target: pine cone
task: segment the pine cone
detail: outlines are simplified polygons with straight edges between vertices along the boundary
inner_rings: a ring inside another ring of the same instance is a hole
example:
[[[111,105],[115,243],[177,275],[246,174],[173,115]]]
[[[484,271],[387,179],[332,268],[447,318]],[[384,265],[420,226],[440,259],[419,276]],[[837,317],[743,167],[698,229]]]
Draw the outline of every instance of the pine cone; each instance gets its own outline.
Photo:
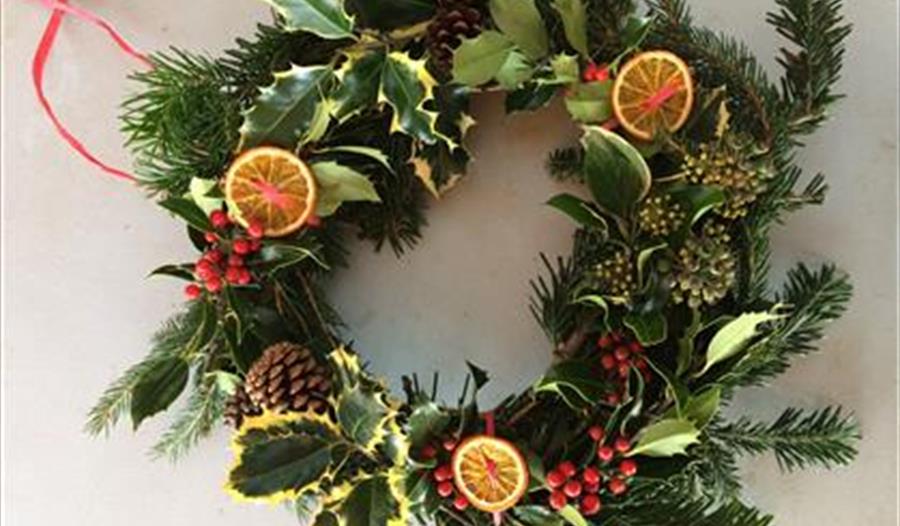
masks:
[[[224,418],[227,423],[237,429],[241,426],[245,418],[261,415],[262,411],[260,407],[253,403],[243,385],[239,386],[234,394],[226,403],[224,411]]]
[[[323,414],[328,408],[328,398],[331,388],[330,372],[327,367],[319,363],[311,351],[293,343],[283,342],[268,347],[247,373],[245,385],[250,399],[255,406],[276,412],[303,412],[309,410]]]
[[[449,71],[452,65],[453,51],[461,44],[463,39],[476,37],[481,32],[484,16],[481,9],[483,0],[438,0],[438,7],[435,17],[428,27],[425,41],[432,61],[441,71]]]

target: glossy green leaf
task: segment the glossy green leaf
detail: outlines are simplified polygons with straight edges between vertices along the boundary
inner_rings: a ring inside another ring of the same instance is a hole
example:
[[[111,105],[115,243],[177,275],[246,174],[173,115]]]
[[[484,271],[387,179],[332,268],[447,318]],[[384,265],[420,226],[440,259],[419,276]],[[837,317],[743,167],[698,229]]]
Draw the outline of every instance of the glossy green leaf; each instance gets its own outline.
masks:
[[[715,365],[737,355],[744,350],[749,342],[758,334],[757,329],[761,324],[781,318],[781,315],[770,312],[747,312],[729,322],[716,332],[708,347],[705,365],[698,375],[702,375]]]
[[[189,196],[193,201],[207,216],[216,210],[220,210],[224,203],[224,199],[219,188],[218,181],[214,179],[207,179],[195,177],[191,179],[189,186]]]
[[[414,448],[421,447],[429,440],[439,435],[446,427],[450,421],[450,416],[447,412],[443,411],[439,405],[431,401],[429,401],[418,405],[413,409],[410,415],[406,426],[410,442]]]
[[[559,194],[550,199],[547,204],[565,214],[581,226],[605,232],[609,230],[606,222],[593,208],[592,204],[570,194]]]
[[[505,100],[505,111],[509,114],[521,111],[534,111],[547,106],[552,101],[558,87],[552,85],[533,83],[529,83],[516,90],[507,92]]]
[[[698,429],[702,429],[706,427],[718,411],[720,406],[722,388],[719,386],[713,386],[706,389],[699,394],[689,398],[682,411],[682,417],[692,421]]]
[[[507,90],[512,90],[517,88],[527,81],[531,79],[534,73],[534,66],[519,50],[514,50],[508,55],[506,60],[497,73],[495,77],[499,85]]]
[[[264,0],[269,3],[282,19],[284,28],[289,31],[304,31],[313,33],[327,39],[337,39],[353,37],[353,19],[345,12],[343,0]]]
[[[562,20],[565,34],[571,46],[584,57],[589,57],[590,53],[588,47],[587,24],[587,17],[586,8],[583,0],[554,0],[553,5],[554,9],[558,12]]]
[[[174,265],[176,264],[165,265],[158,267],[149,273],[147,277],[162,276],[166,276],[193,282],[194,280],[194,263],[184,263],[186,264]]]
[[[553,75],[552,79],[541,79],[541,82],[547,82],[555,84],[572,84],[580,81],[580,73],[578,59],[576,56],[565,54],[558,54],[551,59],[550,65]]]
[[[266,271],[270,274],[276,273],[280,270],[291,267],[307,260],[313,261],[324,270],[328,270],[329,266],[320,256],[318,251],[319,247],[309,243],[307,239],[300,238],[287,240],[268,240],[259,252]]]
[[[245,149],[265,144],[293,149],[314,123],[316,117],[321,118],[320,106],[324,103],[333,86],[334,77],[332,69],[328,66],[294,66],[289,70],[275,73],[273,84],[262,89],[254,104],[244,115],[244,122],[240,130],[242,138],[240,148]]]
[[[607,121],[613,116],[611,97],[612,81],[581,83],[572,86],[564,99],[567,110],[575,121],[587,124],[599,124]]]
[[[578,408],[588,405],[593,405],[600,401],[607,392],[607,385],[597,373],[595,365],[581,360],[571,360],[553,365],[548,371],[536,384],[534,388],[535,392],[554,392],[562,396],[570,406]]]
[[[200,207],[191,200],[179,197],[169,197],[159,201],[159,205],[183,220],[192,227],[202,232],[206,232],[212,230],[213,228],[208,217]]]
[[[374,186],[367,177],[354,170],[330,161],[312,164],[311,168],[315,175],[319,192],[316,210],[316,214],[321,217],[326,217],[333,214],[345,201],[361,201],[380,202],[380,198]]]
[[[625,315],[622,321],[628,328],[632,330],[640,343],[644,346],[651,346],[661,343],[667,339],[667,321],[664,315],[658,311],[652,311],[650,312],[631,312]]]
[[[494,22],[500,30],[532,59],[539,60],[547,55],[549,48],[549,38],[542,18],[533,0],[489,0],[489,8]]]
[[[538,505],[517,505],[512,511],[517,520],[528,526],[562,526],[564,521],[557,512],[546,506]]]
[[[343,121],[377,105],[387,54],[381,49],[365,52],[346,52],[346,61],[336,73],[339,83],[332,96],[335,103],[333,107],[333,114],[339,121]]]
[[[383,400],[383,393],[366,387],[361,383],[353,388],[342,392],[337,401],[336,406],[337,417],[343,433],[362,449],[370,451],[383,440],[385,433],[384,425],[390,411]]]
[[[559,511],[560,516],[571,526],[589,526],[590,524],[578,510],[574,505],[567,505]]]
[[[358,24],[366,27],[385,31],[410,26],[430,19],[435,14],[435,2],[431,0],[347,0],[348,9],[358,15]]]
[[[339,512],[343,519],[343,526],[387,526],[390,521],[398,519],[401,514],[401,507],[393,493],[387,475],[377,475],[356,484],[351,492],[340,506]]]
[[[295,514],[298,526],[316,526],[317,519],[324,509],[322,496],[318,492],[310,491],[301,495],[295,500],[294,505]]]
[[[629,451],[628,456],[644,455],[654,457],[669,457],[685,453],[687,447],[698,442],[700,432],[690,420],[673,418],[662,420],[643,429],[638,433],[636,445]]]
[[[671,191],[671,195],[689,212],[690,224],[685,226],[688,228],[692,225],[697,223],[706,213],[710,211],[718,205],[725,201],[725,193],[719,188],[710,186],[698,185],[686,185],[679,188],[675,188]]]
[[[436,143],[441,137],[436,130],[437,112],[425,109],[425,103],[433,99],[433,91],[437,84],[435,80],[427,70],[425,60],[414,60],[405,52],[392,52],[387,55],[383,71],[379,101],[388,103],[393,108],[393,117],[391,125],[391,132],[401,131],[427,144]]]
[[[454,54],[452,74],[455,82],[472,87],[476,87],[487,83],[494,79],[506,63],[510,54],[517,49],[515,44],[504,35],[497,31],[484,31],[475,38],[464,40]]]
[[[585,151],[584,168],[586,181],[596,203],[611,213],[621,218],[629,218],[637,203],[645,197],[651,187],[651,172],[646,162],[639,152],[621,136],[600,127],[590,126],[584,128],[584,133],[581,141]]]
[[[634,48],[640,46],[652,28],[653,19],[649,17],[630,16],[626,22],[622,32],[622,38],[623,42],[627,48]]]
[[[334,146],[321,149],[314,152],[318,155],[337,154],[345,154],[366,157],[377,162],[390,171],[394,170],[386,153],[376,148],[363,146],[343,145],[345,146]]]
[[[138,428],[145,419],[167,409],[178,397],[186,386],[189,376],[189,367],[186,361],[178,356],[157,361],[140,379],[132,391],[131,414],[134,429]]]

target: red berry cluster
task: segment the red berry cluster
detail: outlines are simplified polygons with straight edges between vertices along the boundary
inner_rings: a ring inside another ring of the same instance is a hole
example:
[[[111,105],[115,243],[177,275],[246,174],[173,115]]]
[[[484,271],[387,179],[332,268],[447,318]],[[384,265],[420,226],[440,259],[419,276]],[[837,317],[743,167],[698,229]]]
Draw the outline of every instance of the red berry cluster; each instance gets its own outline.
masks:
[[[546,483],[550,491],[549,506],[555,510],[560,510],[570,503],[570,499],[577,501],[581,513],[587,517],[599,513],[602,507],[601,495],[620,496],[627,491],[627,479],[637,475],[637,463],[631,459],[622,459],[616,467],[612,465],[615,458],[628,452],[632,445],[626,437],[617,437],[610,446],[603,444],[606,437],[603,427],[593,425],[588,431],[589,436],[598,445],[597,454],[600,466],[589,465],[579,472],[574,463],[570,461],[563,461],[547,474]]]
[[[419,451],[419,457],[424,461],[439,460],[438,465],[431,472],[437,494],[442,498],[452,502],[453,506],[460,511],[466,510],[470,504],[467,498],[458,492],[453,481],[453,471],[450,460],[455,449],[458,444],[457,440],[453,438],[447,438],[440,442],[439,447],[433,444],[427,444]]]
[[[583,72],[582,77],[584,82],[602,82],[608,80],[610,77],[609,67],[605,65],[599,66],[591,62],[587,66]]]
[[[235,225],[223,210],[215,210],[208,216],[214,229],[204,234],[204,238],[209,245],[195,264],[194,275],[198,282],[188,285],[185,289],[185,293],[189,300],[200,297],[204,289],[213,294],[220,292],[225,285],[247,285],[253,282],[252,274],[246,265],[246,259],[260,250],[263,227],[258,224],[252,224],[243,232],[236,231]]]
[[[609,382],[618,386],[617,390],[607,395],[606,402],[611,405],[619,405],[626,394],[626,383],[632,368],[636,368],[643,376],[646,382],[650,380],[650,373],[648,364],[643,355],[645,349],[639,342],[630,339],[617,332],[611,332],[600,337],[597,342],[597,348],[600,355],[600,364]]]

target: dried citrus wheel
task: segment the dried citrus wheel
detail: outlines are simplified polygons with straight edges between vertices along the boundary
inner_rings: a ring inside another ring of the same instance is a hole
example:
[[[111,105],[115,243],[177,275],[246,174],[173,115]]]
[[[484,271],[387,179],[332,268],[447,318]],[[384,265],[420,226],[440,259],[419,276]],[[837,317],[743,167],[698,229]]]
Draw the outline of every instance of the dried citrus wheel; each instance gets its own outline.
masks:
[[[694,90],[693,81],[687,64],[673,53],[665,51],[649,51],[637,55],[624,65],[618,73],[613,88],[612,100],[615,116],[622,126],[634,137],[645,140],[651,140],[662,130],[673,132],[683,126],[689,116],[693,104]]]
[[[273,147],[258,147],[245,152],[234,161],[226,174],[225,193],[229,208],[236,221],[245,227],[254,224],[261,225],[265,236],[275,237],[289,234],[299,229],[310,217],[315,209],[316,197],[316,188],[314,176],[308,166],[290,151]]]
[[[511,443],[505,440],[485,435],[478,435],[467,439],[455,449],[452,461],[454,481],[457,488],[475,508],[486,512],[497,513],[513,507],[523,496],[529,484],[529,475],[527,465],[520,451]]]

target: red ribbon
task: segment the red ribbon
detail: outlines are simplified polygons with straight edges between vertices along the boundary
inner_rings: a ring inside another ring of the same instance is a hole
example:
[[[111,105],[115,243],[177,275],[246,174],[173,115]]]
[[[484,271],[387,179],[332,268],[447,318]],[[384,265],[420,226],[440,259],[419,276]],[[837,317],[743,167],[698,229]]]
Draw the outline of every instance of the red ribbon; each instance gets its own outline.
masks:
[[[55,127],[60,136],[85,159],[110,175],[130,181],[138,181],[134,175],[108,165],[98,159],[63,125],[50,104],[45,94],[43,87],[45,67],[51,52],[62,21],[66,14],[70,14],[76,17],[94,24],[105,30],[121,50],[148,66],[153,67],[147,56],[139,52],[131,45],[106,21],[100,17],[82,9],[69,5],[67,0],[36,0],[53,11],[45,29],[34,56],[32,66],[32,76],[36,94],[44,111]]]

